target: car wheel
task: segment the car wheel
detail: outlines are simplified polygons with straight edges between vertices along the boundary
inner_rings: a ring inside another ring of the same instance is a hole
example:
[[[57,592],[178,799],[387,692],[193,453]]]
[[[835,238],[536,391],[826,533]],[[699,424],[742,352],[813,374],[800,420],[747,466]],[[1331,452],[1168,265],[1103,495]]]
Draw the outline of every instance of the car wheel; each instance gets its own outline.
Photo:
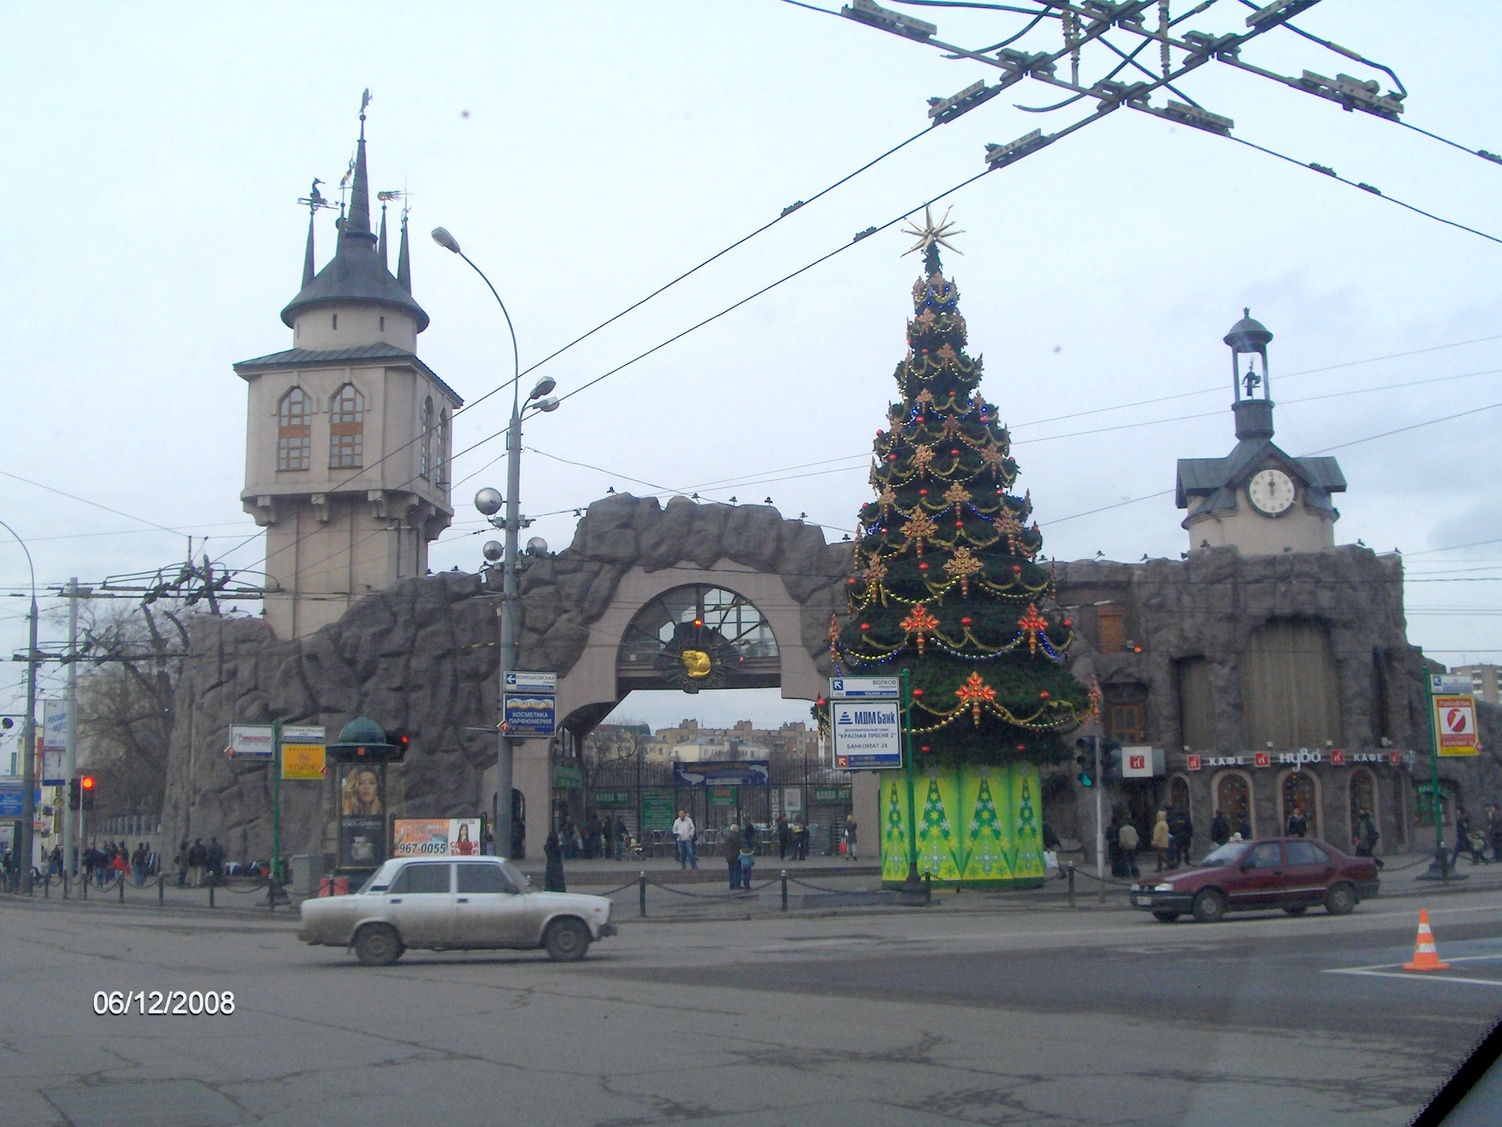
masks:
[[[565,962],[576,961],[584,957],[591,942],[589,931],[580,920],[569,918],[561,918],[553,921],[549,926],[544,938],[544,945],[550,958],[554,961]]]
[[[1225,896],[1215,889],[1204,889],[1197,894],[1192,903],[1192,911],[1196,921],[1202,923],[1216,922],[1223,918],[1226,908]]]
[[[1164,923],[1171,923],[1177,920],[1181,914],[1177,911],[1160,910],[1156,910],[1152,912],[1155,919]]]
[[[1295,905],[1288,906],[1283,909],[1285,913],[1291,916],[1301,916],[1307,911],[1308,905]]]
[[[1342,915],[1350,913],[1356,904],[1356,898],[1354,890],[1348,883],[1338,883],[1328,890],[1325,900],[1325,910],[1331,915]]]
[[[390,926],[383,924],[374,924],[367,926],[360,931],[355,942],[356,953],[359,960],[364,966],[385,966],[395,962],[404,953],[404,947],[396,931]]]

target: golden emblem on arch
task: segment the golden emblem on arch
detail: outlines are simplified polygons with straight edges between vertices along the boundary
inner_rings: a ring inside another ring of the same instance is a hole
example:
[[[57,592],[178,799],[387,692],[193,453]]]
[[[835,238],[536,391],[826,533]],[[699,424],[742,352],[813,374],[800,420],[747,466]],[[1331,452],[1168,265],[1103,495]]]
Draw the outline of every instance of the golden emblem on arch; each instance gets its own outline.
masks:
[[[679,654],[687,676],[696,680],[708,677],[713,667],[712,659],[707,652],[697,649],[685,649]]]

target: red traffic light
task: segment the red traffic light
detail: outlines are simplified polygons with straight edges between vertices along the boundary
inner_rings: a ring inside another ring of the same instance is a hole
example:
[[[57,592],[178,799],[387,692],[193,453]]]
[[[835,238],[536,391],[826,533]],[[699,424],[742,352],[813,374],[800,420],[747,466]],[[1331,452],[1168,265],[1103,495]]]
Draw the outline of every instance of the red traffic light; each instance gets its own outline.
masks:
[[[91,790],[95,787],[96,783],[95,777],[88,775],[80,776],[79,782],[81,789],[85,791]]]

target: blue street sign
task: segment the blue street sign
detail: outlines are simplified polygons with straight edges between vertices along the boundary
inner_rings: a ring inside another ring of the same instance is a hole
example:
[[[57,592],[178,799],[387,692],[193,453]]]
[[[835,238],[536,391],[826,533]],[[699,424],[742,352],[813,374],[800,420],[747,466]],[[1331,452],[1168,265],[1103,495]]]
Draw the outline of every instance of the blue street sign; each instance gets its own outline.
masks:
[[[737,761],[674,762],[674,786],[685,787],[764,786],[769,784],[770,760],[744,760]]]
[[[0,783],[0,819],[16,819],[23,816],[23,798],[24,792],[21,783]],[[34,807],[39,810],[41,805],[41,793],[38,789],[34,794]]]

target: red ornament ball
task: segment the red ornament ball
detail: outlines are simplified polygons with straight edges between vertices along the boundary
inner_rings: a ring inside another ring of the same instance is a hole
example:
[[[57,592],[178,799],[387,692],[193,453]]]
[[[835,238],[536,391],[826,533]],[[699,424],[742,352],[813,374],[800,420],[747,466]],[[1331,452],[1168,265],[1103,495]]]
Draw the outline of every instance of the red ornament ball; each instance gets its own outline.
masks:
[[[1071,628],[1074,624],[1072,618],[1066,618],[1062,620],[1062,625],[1067,628]]]
[[[920,496],[927,496],[928,492],[927,488],[920,488],[919,493]]]
[[[924,695],[924,691],[920,688],[916,688],[912,690],[912,696],[916,698],[920,698]]]
[[[858,582],[856,578],[852,577],[847,579],[847,584],[853,586]]]
[[[1040,691],[1039,695],[1040,699],[1046,700],[1050,699],[1050,693],[1047,691]]]
[[[860,626],[860,630],[863,632],[869,631],[870,628],[869,623],[862,623]]]
[[[1020,574],[1022,570],[1021,565],[1013,565],[1012,569],[1015,574]]]
[[[1026,750],[1025,744],[1018,743],[1017,749],[1020,753]]]
[[[931,747],[928,745],[922,745],[920,749],[923,753],[927,754],[931,751]]]
[[[972,624],[972,620],[970,616],[966,616],[961,619],[962,625],[967,627]]]
[[[889,454],[888,459],[889,461],[894,462],[898,460],[898,456],[895,452],[891,454]]]
[[[925,571],[929,569],[929,565],[926,561],[919,564],[919,571]]]
[[[951,455],[957,457],[959,456],[959,450],[956,448],[950,451]]]

